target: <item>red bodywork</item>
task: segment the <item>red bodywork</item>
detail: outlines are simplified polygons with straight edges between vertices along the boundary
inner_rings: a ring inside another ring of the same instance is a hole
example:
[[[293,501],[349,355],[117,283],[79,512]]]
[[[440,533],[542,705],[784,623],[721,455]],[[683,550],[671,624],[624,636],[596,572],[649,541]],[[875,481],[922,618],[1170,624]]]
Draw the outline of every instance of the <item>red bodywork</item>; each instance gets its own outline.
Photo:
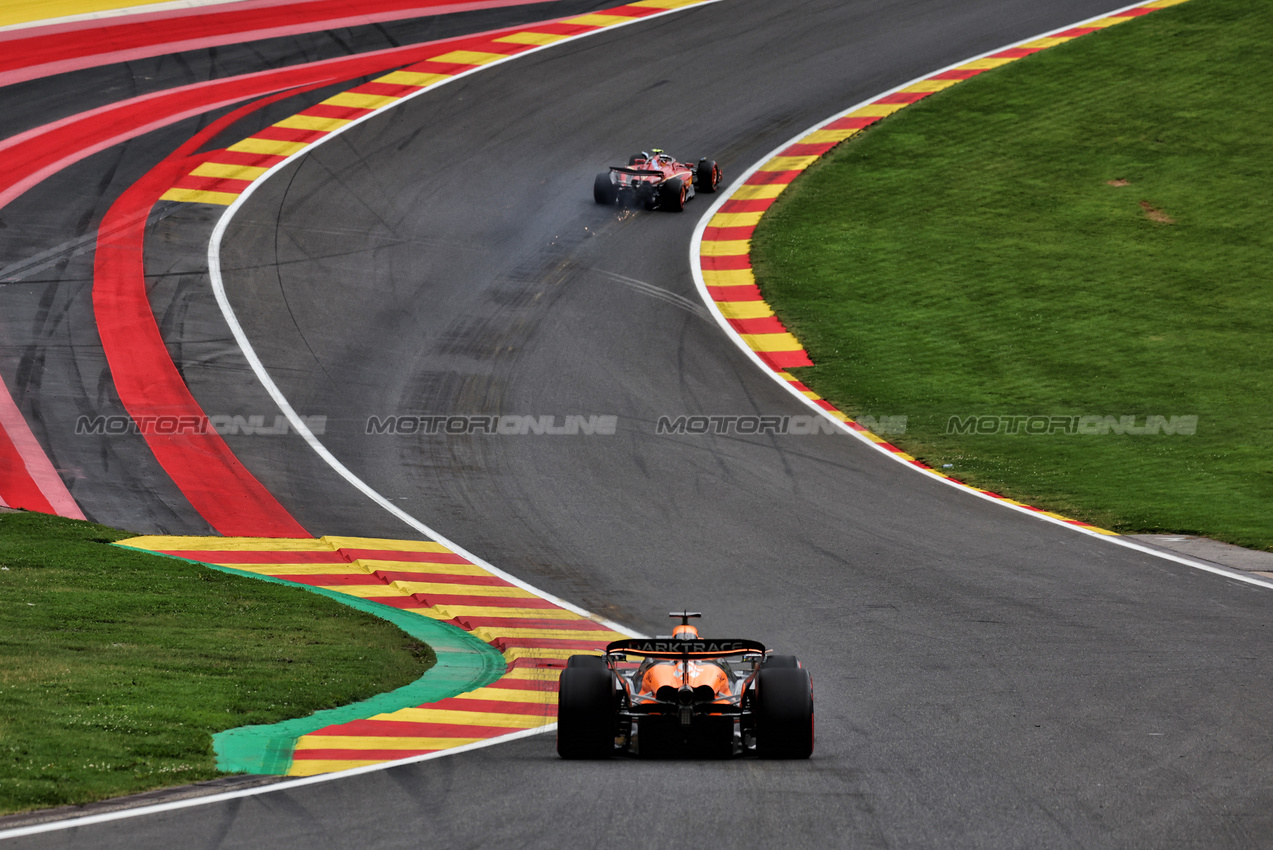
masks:
[[[629,207],[642,206],[648,209],[682,210],[686,202],[698,192],[714,192],[721,179],[721,170],[715,162],[703,158],[695,165],[679,161],[657,149],[652,153],[643,153],[632,156],[627,166],[613,166],[607,172],[597,175],[594,185],[594,200],[600,204],[618,204]]]
[[[647,158],[638,154],[627,167],[612,167],[611,172],[620,186],[630,186],[638,182],[651,184],[655,186],[675,177],[681,178],[687,185],[692,185],[694,180],[694,168],[688,164],[677,161],[672,157],[665,154],[656,154]]]

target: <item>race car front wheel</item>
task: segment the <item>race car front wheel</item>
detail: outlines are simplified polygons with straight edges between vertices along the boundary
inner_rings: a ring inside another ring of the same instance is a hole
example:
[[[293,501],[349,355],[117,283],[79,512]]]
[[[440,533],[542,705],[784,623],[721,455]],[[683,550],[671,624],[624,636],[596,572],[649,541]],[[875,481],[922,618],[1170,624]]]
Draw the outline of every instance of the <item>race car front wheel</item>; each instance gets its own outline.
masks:
[[[705,159],[700,160],[695,171],[695,186],[698,191],[705,193],[715,193],[723,174],[716,162]]]
[[[753,704],[756,722],[756,753],[764,758],[795,759],[809,758],[812,754],[814,742],[814,714],[811,682],[808,672],[803,668],[782,666],[763,666],[757,675]]]
[[[562,673],[559,680],[557,750],[561,757],[569,759],[590,759],[609,758],[614,754],[616,731],[615,696],[613,675],[602,659],[595,656],[574,656]]]

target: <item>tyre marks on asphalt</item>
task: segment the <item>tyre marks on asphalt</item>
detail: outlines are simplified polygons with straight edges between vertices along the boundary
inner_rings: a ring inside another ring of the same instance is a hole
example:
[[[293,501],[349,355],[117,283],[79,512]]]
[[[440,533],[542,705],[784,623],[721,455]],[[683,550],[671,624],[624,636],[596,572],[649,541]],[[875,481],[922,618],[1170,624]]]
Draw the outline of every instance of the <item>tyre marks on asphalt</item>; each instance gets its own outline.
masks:
[[[294,776],[313,775],[436,752],[555,723],[557,679],[570,654],[602,652],[608,642],[630,636],[563,606],[472,561],[437,542],[345,537],[306,539],[172,537],[150,536],[121,540],[120,544],[342,594],[454,625],[485,642],[501,654],[506,668],[501,676],[483,687],[435,702],[340,722],[294,738],[290,763],[278,770]],[[439,654],[438,664],[447,664],[445,653]]]
[[[223,150],[212,151],[162,196],[164,200],[230,205],[253,183],[275,166],[341,128],[384,109],[433,86],[476,69],[558,41],[637,21],[641,18],[699,4],[705,0],[640,0],[626,5],[497,34],[452,41],[434,55],[336,95],[275,124]]]
[[[640,0],[607,11],[405,49],[200,85],[78,116],[0,143],[20,155],[0,172],[0,206],[52,173],[87,154],[183,116],[255,96],[265,97],[216,121],[158,166],[114,205],[101,230],[112,238],[99,240],[95,264],[94,307],[103,346],[121,399],[160,463],[202,517],[224,535],[309,536],[242,465],[216,433],[171,362],[146,299],[141,243],[146,212],[158,200],[229,205],[272,167],[354,121],[394,105],[404,98],[453,77],[542,46],[711,0]],[[31,476],[51,466],[42,451],[23,453],[21,435],[11,428],[0,440],[0,499],[7,505],[81,516],[57,476],[43,475],[38,485]],[[300,94],[349,74],[355,76],[379,72],[408,56],[413,64],[336,95],[224,149],[207,154],[195,153],[217,128],[282,96]]]
[[[835,116],[784,146],[756,168],[722,200],[706,223],[697,246],[698,267],[705,293],[723,321],[738,339],[796,393],[881,450],[925,472],[994,499],[1095,533],[1114,536],[1114,532],[1012,500],[997,493],[969,485],[921,462],[860,425],[809,388],[787,369],[814,365],[800,342],[782,323],[757,287],[750,256],[752,235],[762,216],[789,185],[830,150],[869,126],[915,102],[972,77],[1065,42],[1183,2],[1187,0],[1156,0],[973,59],[889,92]]]
[[[321,537],[318,544],[291,527],[272,531],[276,537],[179,538],[137,537],[122,544],[327,590],[450,623],[482,639],[502,654],[506,667],[503,677],[481,688],[436,702],[333,725],[295,739],[288,774],[311,775],[435,752],[548,725],[555,721],[557,676],[571,653],[601,651],[608,642],[628,636],[470,561],[440,543]],[[369,116],[431,86],[489,64],[556,42],[712,0],[642,0],[625,6],[498,34],[451,42],[439,53],[328,99],[223,150],[189,159],[197,145],[186,145],[165,163],[184,157],[185,168],[161,196],[168,201],[230,205],[269,169],[362,117]],[[140,247],[130,243],[123,265],[139,269]],[[130,195],[128,203],[141,203],[154,186],[149,181]],[[242,507],[243,499],[224,491],[226,509]],[[174,479],[185,493],[194,479],[183,474]],[[238,464],[232,456],[213,460],[213,465]],[[125,331],[138,323],[135,316],[115,330]],[[136,373],[143,376],[155,370],[151,363]],[[121,359],[119,368],[128,373],[133,365]],[[120,266],[105,258],[106,271]],[[230,518],[215,527],[225,533]],[[115,320],[104,312],[106,325]]]
[[[218,532],[228,535],[253,534],[306,539],[310,535],[236,457],[189,390],[182,375],[173,362],[150,304],[144,265],[145,228],[157,197],[183,169],[188,155],[236,121],[286,94],[282,92],[234,110],[204,128],[121,194],[102,218],[94,261],[92,300],[99,336],[119,399],[145,440],[148,448],[194,509]]]

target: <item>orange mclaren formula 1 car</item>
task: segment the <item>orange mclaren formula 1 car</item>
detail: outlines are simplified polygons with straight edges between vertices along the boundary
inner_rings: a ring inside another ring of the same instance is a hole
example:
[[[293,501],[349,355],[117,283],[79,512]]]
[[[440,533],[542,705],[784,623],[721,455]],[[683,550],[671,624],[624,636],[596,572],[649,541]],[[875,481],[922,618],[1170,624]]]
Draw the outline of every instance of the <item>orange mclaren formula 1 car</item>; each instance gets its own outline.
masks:
[[[703,158],[694,166],[676,160],[659,149],[630,156],[627,167],[615,166],[597,175],[594,181],[594,200],[599,204],[617,204],[628,207],[641,206],[648,210],[660,209],[680,212],[695,192],[714,193],[722,178],[722,171],[715,162]]]
[[[562,758],[607,758],[616,754],[725,757],[748,754],[771,758],[808,758],[814,746],[813,700],[810,676],[794,656],[771,655],[760,642],[741,639],[703,639],[688,621],[700,613],[681,612],[670,615],[682,621],[670,637],[619,640],[608,645],[605,656],[577,655],[570,658],[559,682],[557,749]]]

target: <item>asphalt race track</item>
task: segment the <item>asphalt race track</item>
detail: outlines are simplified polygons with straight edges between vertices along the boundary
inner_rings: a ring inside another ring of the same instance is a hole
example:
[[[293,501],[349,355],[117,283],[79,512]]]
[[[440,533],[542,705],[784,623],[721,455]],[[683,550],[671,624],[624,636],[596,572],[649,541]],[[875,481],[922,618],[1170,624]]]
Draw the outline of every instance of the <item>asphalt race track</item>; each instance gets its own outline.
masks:
[[[736,846],[833,847],[1267,846],[1273,836],[1270,592],[1139,553],[1010,511],[920,476],[847,436],[658,435],[659,416],[807,413],[726,339],[698,301],[688,265],[689,237],[710,199],[697,197],[682,215],[598,208],[588,193],[593,175],[645,146],[720,161],[728,180],[800,129],[884,89],[962,58],[1109,10],[1108,0],[787,0],[727,0],[525,56],[435,89],[319,147],[256,190],[229,227],[222,256],[231,304],[271,374],[300,414],[328,416],[324,444],[385,497],[491,563],[566,599],[649,634],[667,630],[667,610],[701,609],[707,635],[751,637],[801,657],[815,678],[818,746],[810,762],[560,762],[547,735],[318,785],[15,840],[12,847],[188,848]],[[185,380],[206,412],[274,414],[198,275],[213,209],[189,206],[153,224],[146,244],[156,315]],[[227,437],[237,455],[310,533],[408,537],[410,530],[353,490],[294,436]],[[145,459],[138,440],[117,488],[73,490],[94,518],[143,531],[207,531]],[[448,414],[616,415],[614,436],[367,434],[367,418]],[[98,353],[60,350],[63,370],[34,396],[73,410],[72,373]],[[53,231],[75,227],[48,190],[24,202]],[[165,141],[146,137],[136,161],[162,156]],[[105,154],[76,166],[86,174],[110,172]]]
[[[0,208],[0,372],[30,427],[89,519],[124,528],[200,535],[211,531],[152,457],[140,435],[122,435],[95,441],[75,432],[77,417],[124,415],[94,325],[91,298],[95,240],[103,215],[120,194],[192,135],[229,110],[223,109],[164,127],[79,160]],[[426,19],[421,24],[387,24],[196,51],[32,80],[2,89],[4,117],[0,132],[6,139],[40,125],[100,107],[111,101],[224,79],[231,75],[338,58],[357,48],[365,51],[388,48],[415,38],[436,39],[607,7],[607,0],[560,0],[549,3]],[[205,266],[206,233],[184,228],[178,262]],[[261,113],[274,121],[326,96],[321,90],[299,105],[283,101]],[[177,320],[161,292],[155,295],[156,314],[163,329]],[[223,324],[209,340],[177,339],[173,347],[198,343],[233,345]],[[164,268],[160,283],[189,286],[176,269]],[[356,81],[329,87],[328,93],[356,85]],[[146,252],[162,254],[163,241]],[[155,217],[172,214],[160,207]]]

